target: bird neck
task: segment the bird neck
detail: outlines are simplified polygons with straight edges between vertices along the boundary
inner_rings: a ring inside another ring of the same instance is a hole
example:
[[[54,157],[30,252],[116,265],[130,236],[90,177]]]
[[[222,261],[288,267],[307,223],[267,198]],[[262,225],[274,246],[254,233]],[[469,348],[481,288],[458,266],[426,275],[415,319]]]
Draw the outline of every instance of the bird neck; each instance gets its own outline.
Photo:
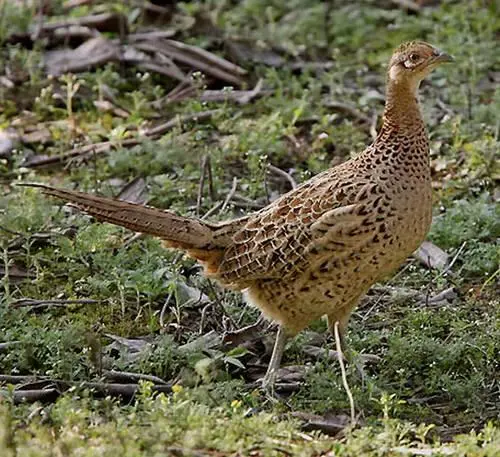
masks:
[[[413,131],[417,130],[424,125],[417,96],[418,84],[406,81],[399,81],[388,78],[385,108],[383,118],[383,125],[382,130],[397,131],[403,133],[406,131]]]

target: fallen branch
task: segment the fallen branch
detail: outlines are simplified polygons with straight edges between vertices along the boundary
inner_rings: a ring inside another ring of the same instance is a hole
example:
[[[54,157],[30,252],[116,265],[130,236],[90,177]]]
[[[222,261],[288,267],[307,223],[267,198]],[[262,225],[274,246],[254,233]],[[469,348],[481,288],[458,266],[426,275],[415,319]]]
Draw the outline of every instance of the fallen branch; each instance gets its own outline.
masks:
[[[4,262],[4,266],[0,266],[0,279],[5,278],[3,277],[8,277],[11,282],[15,282],[22,281],[28,279],[33,279],[36,277],[35,274],[15,264],[11,264],[10,262]]]
[[[110,151],[114,147],[132,147],[140,144],[140,140],[136,139],[126,139],[120,142],[108,141],[86,145],[56,156],[46,157],[35,157],[31,160],[28,161],[23,165],[28,168],[42,168],[56,165],[65,164],[73,159],[78,158],[82,159],[88,156],[92,156],[104,154]]]
[[[117,13],[104,13],[100,14],[94,14],[60,21],[45,23],[38,22],[33,25],[28,32],[18,33],[14,33],[7,38],[7,42],[12,44],[21,43],[24,45],[32,46],[36,40],[41,38],[48,39],[50,44],[52,44],[63,36],[67,40],[67,36],[72,37],[71,30],[87,29],[102,32],[128,33],[128,24],[127,19],[123,14]]]
[[[201,121],[209,119],[223,111],[219,109],[215,109],[196,113],[192,113],[184,115],[179,115],[162,124],[160,124],[150,129],[145,130],[143,133],[146,136],[154,139],[162,135],[176,127],[180,126],[184,123],[191,121]]]
[[[336,436],[345,430],[349,423],[349,416],[345,415],[337,415],[327,414],[323,416],[306,412],[292,412],[292,417],[295,417],[305,422],[302,427],[302,429],[308,432],[316,430],[331,436]]]
[[[106,396],[110,395],[112,396],[123,397],[127,399],[133,398],[139,389],[139,385],[135,383],[130,383],[126,384],[116,383],[90,382],[83,382],[81,383],[72,383],[72,385],[90,389],[91,390],[98,394]],[[154,385],[152,389],[154,392],[161,393],[171,393],[171,385],[163,384],[161,385]]]
[[[46,402],[53,402],[65,391],[72,387],[87,389],[92,391],[99,396],[107,396],[120,397],[127,400],[133,399],[140,387],[138,383],[115,383],[93,382],[74,382],[59,380],[42,379],[44,383],[47,383],[47,387],[34,389],[29,387],[37,383],[36,378],[31,377],[30,380],[34,382],[12,392],[5,390],[0,390],[0,396],[11,397],[16,404],[25,402],[30,403],[39,401]],[[157,384],[153,385],[152,390],[157,393],[171,393],[171,386],[163,381],[162,384]]]
[[[236,192],[233,196],[234,203],[233,204],[238,207],[257,209],[260,209],[266,206],[265,202],[258,202]]]
[[[22,390],[17,390],[12,393],[13,400],[15,404],[23,403],[46,402],[53,402],[59,397],[60,393],[56,388],[50,388],[46,389]],[[8,396],[9,394],[5,391],[0,391],[0,396]]]
[[[105,154],[114,148],[127,147],[133,147],[141,144],[141,138],[129,138],[121,141],[107,141],[86,145],[56,156],[46,157],[35,157],[23,164],[28,168],[42,168],[61,165],[67,165],[73,160],[77,159],[84,160],[87,158]],[[190,121],[202,121],[208,119],[221,112],[222,110],[217,109],[207,111],[177,116],[164,123],[143,131],[142,134],[146,137],[152,139],[156,139],[176,127]]]
[[[263,95],[262,88],[263,84],[263,80],[260,78],[255,87],[251,90],[204,90],[199,96],[199,100],[203,102],[234,102],[243,105],[247,104],[259,96]]]
[[[174,62],[169,58],[163,55],[154,59],[150,55],[142,51],[153,51],[152,47],[146,43],[138,44],[133,47],[126,47],[121,57],[121,61],[137,66],[145,70],[155,72],[182,82],[188,82],[188,78]]]
[[[333,100],[332,100],[325,103],[325,106],[334,110],[343,112],[348,115],[354,118],[363,124],[366,124],[367,131],[369,127],[372,123],[372,119],[367,116],[359,110],[354,106],[350,104]]]
[[[101,66],[110,62],[117,62],[121,60],[121,55],[120,48],[101,36],[99,36],[86,41],[76,49],[64,49],[49,51],[45,54],[44,63],[46,70],[49,75],[58,76],[68,72],[77,73]]]
[[[171,58],[200,71],[216,78],[241,87],[243,82],[243,78],[248,72],[244,69],[204,49],[177,41],[171,40],[161,40],[158,51],[166,54]]]
[[[78,304],[96,304],[101,302],[99,300],[87,299],[49,299],[45,300],[27,299],[21,299],[13,302],[9,305],[13,308],[29,307],[32,309],[36,309],[44,307],[52,306],[59,307],[65,307],[69,305]]]
[[[34,375],[14,375],[0,374],[0,384],[10,384],[14,385],[19,384],[31,383],[41,379],[46,380],[43,378],[41,378]]]
[[[454,301],[458,296],[457,289],[454,287],[450,287],[429,298],[425,297],[418,302],[420,304],[424,304],[427,306],[431,305],[436,306],[442,305],[444,303],[448,303]]]
[[[107,379],[119,382],[128,382],[132,381],[137,382],[141,380],[145,380],[161,385],[168,385],[170,384],[157,376],[138,373],[120,371],[112,370],[103,370],[103,376]]]

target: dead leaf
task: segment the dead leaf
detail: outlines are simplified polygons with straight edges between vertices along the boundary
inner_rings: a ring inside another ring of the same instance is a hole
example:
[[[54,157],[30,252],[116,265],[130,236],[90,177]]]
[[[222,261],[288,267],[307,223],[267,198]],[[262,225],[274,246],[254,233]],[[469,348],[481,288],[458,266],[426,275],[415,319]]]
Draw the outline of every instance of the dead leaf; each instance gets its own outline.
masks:
[[[95,14],[44,24],[43,29],[43,33],[58,29],[62,27],[78,26],[82,26],[94,29],[101,32],[128,33],[128,22],[126,16],[120,13],[113,13],[105,12],[107,13]]]
[[[187,343],[178,347],[177,350],[181,353],[190,353],[192,352],[218,348],[222,345],[222,337],[214,330],[213,330],[203,335],[202,335],[194,340]]]
[[[284,366],[278,369],[276,374],[276,378],[277,382],[282,383],[296,383],[304,381],[306,374],[308,370],[308,367],[301,365],[290,365],[288,366]]]
[[[328,435],[333,436],[337,435],[350,426],[351,420],[348,415],[342,414],[327,413],[324,415],[318,415],[306,412],[300,412],[292,412],[292,416],[304,421],[302,428],[305,431],[311,431],[318,430]]]
[[[134,43],[144,41],[152,41],[171,38],[176,35],[177,31],[173,29],[168,30],[155,30],[144,32],[140,32],[129,34],[127,37],[127,41],[130,43]]]
[[[241,105],[247,104],[264,93],[262,93],[263,80],[259,79],[253,90],[234,90],[230,91],[224,90],[219,90],[215,91],[211,90],[207,90],[203,91],[199,97],[200,101],[207,102],[235,102]]]
[[[427,298],[426,297],[422,298],[419,302],[421,304],[431,305],[435,307],[448,304],[452,302],[459,297],[458,292],[456,287],[450,287],[445,289],[431,297]]]
[[[9,264],[7,272],[8,274],[9,281],[17,282],[22,281],[28,279],[33,279],[36,277],[33,273],[18,265],[14,264]],[[0,279],[4,278],[6,274],[6,270],[4,266],[0,266]]]
[[[45,144],[49,143],[52,139],[52,135],[49,129],[43,126],[28,133],[23,134],[21,137],[21,141],[26,144]]]
[[[130,202],[130,203],[143,204],[147,201],[146,188],[146,182],[143,178],[139,177],[131,181],[125,185],[117,196],[118,199]]]
[[[130,113],[122,108],[116,106],[111,102],[107,100],[95,100],[93,103],[96,108],[100,111],[105,112],[110,112],[116,116],[118,117],[127,118],[130,114]]]
[[[62,38],[76,37],[82,34],[95,33],[95,31],[117,33],[121,35],[128,33],[128,22],[126,16],[120,13],[108,13],[96,14],[47,23],[41,24],[37,22],[32,24],[28,32],[11,34],[7,39],[9,43],[14,44],[19,43],[29,47],[33,46],[35,40],[42,38],[48,40],[49,44],[53,45],[61,41]]]
[[[98,36],[98,32],[94,29],[90,28],[86,26],[78,25],[70,25],[72,26],[57,28],[59,29],[54,30],[53,35],[52,41],[55,43],[66,43],[82,42],[87,40]]]
[[[152,46],[143,43],[132,46],[127,46],[124,51],[121,57],[121,61],[138,66],[142,69],[155,72],[172,78],[181,81],[188,81],[188,78],[172,60],[165,56],[161,57],[157,56],[152,57],[147,53],[142,51],[155,51],[154,46]]]
[[[266,48],[260,48],[255,44],[243,41],[227,40],[225,46],[231,56],[234,60],[244,64],[251,62],[272,67],[282,67],[286,62],[285,58],[272,49]]]
[[[203,306],[211,302],[210,301],[209,297],[200,290],[196,288],[182,282],[179,282],[176,286],[177,288],[176,292],[176,296],[178,300],[178,303],[185,307],[189,305],[191,306],[195,305],[199,306]]]
[[[42,168],[56,166],[67,165],[74,160],[85,160],[91,157],[109,152],[113,147],[132,147],[140,144],[140,140],[130,138],[117,143],[108,141],[87,145],[71,150],[63,154],[55,156],[38,155],[28,159],[24,164],[25,167],[30,168]]]
[[[168,383],[162,379],[156,376],[139,373],[128,372],[112,370],[103,370],[103,376],[107,379],[117,382],[124,382],[128,383],[133,382],[138,382],[141,380],[146,380],[152,382],[156,384],[167,385]]]
[[[14,149],[19,140],[19,137],[15,131],[10,129],[5,130],[0,130],[0,158],[10,158]]]
[[[172,61],[188,67],[193,71],[199,71],[220,80],[233,84],[240,87],[244,82],[243,76],[247,73],[244,69],[204,49],[177,41],[168,39],[162,40],[151,40],[135,43],[134,47],[139,50],[158,53],[163,55]]]
[[[0,76],[0,84],[8,89],[11,89],[15,87],[15,83],[11,80],[5,76]]]
[[[112,339],[114,343],[111,343],[111,345],[116,344],[119,348],[120,346],[125,348],[131,352],[140,352],[147,348],[151,347],[151,343],[143,339],[135,338],[134,339],[122,337],[112,334],[107,333],[104,335],[108,338]]]
[[[439,270],[444,270],[447,266],[449,257],[448,254],[441,249],[439,247],[428,241],[424,241],[422,244],[414,254],[415,257],[423,264],[429,268],[435,268]]]
[[[112,61],[120,61],[120,49],[118,45],[108,40],[101,36],[88,40],[76,49],[68,49],[48,51],[44,57],[44,65],[48,74],[55,76],[68,72],[75,72],[86,71]]]

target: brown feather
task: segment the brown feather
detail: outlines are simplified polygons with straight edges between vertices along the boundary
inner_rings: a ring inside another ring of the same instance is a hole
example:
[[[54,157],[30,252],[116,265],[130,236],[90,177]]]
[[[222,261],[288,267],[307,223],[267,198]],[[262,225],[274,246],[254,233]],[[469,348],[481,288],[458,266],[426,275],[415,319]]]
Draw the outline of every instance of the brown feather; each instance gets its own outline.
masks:
[[[217,225],[206,223],[197,219],[179,216],[171,212],[165,211],[111,198],[101,197],[81,192],[61,189],[39,184],[20,184],[26,186],[41,188],[43,193],[66,201],[77,208],[91,215],[100,221],[107,222],[127,228],[137,232],[149,234],[170,241],[173,246],[185,249],[220,249],[224,240],[218,239],[217,244],[214,239],[214,233],[217,229]]]

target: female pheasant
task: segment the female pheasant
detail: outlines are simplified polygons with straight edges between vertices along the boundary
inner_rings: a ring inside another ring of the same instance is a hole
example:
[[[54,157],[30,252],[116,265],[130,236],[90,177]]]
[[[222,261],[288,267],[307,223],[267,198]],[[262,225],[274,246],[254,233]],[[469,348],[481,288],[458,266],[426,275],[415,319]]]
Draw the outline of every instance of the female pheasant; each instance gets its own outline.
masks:
[[[258,307],[268,317],[278,322],[280,326],[273,353],[264,381],[266,387],[273,386],[287,336],[299,332],[316,319],[326,314],[331,327],[338,321],[341,333],[345,331],[351,312],[372,284],[398,267],[423,241],[430,227],[432,209],[428,138],[417,98],[418,85],[439,64],[452,61],[451,56],[424,42],[417,41],[402,44],[393,53],[387,72],[387,95],[382,127],[373,143],[356,157],[314,177],[259,211],[242,218],[220,223],[212,223],[122,201],[40,185],[44,193],[63,199],[100,220],[163,238],[167,246],[183,250],[204,265],[206,275],[215,279],[224,287],[243,291],[249,303]]]

